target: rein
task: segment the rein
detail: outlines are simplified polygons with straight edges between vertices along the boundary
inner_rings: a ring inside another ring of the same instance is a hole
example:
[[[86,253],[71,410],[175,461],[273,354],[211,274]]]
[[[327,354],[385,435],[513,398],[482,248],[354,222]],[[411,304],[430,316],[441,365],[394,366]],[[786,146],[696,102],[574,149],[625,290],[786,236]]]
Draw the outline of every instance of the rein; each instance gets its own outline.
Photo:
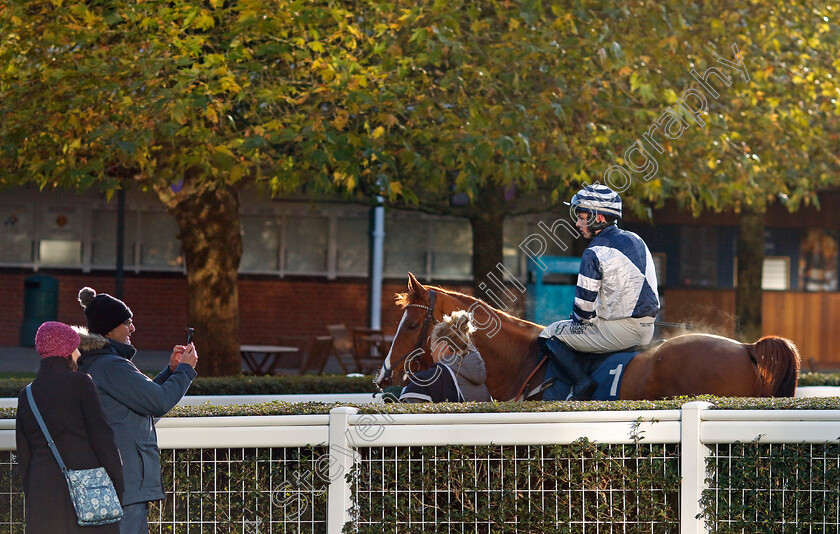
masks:
[[[427,310],[415,347],[410,351],[403,355],[394,363],[389,368],[387,362],[383,363],[383,381],[390,384],[392,370],[407,358],[423,347],[429,332],[431,325],[437,322],[433,317],[436,294],[435,289],[430,289],[429,305],[415,304],[408,304],[404,307],[415,307]]]
[[[537,372],[548,360],[548,356],[543,356],[542,358],[525,380],[519,389],[517,394],[513,399],[516,401],[524,401],[543,391],[544,383],[525,395],[526,388],[531,380]]]

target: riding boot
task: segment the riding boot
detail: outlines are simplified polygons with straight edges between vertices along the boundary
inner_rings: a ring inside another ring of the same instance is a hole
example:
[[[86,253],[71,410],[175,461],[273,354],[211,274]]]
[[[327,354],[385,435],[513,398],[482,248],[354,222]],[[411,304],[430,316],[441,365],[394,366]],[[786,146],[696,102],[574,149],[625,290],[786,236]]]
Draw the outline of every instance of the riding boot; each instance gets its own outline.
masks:
[[[540,344],[545,352],[560,369],[572,382],[572,392],[570,396],[567,400],[589,400],[594,392],[597,386],[596,382],[578,365],[570,348],[564,344],[564,342],[553,336],[549,338],[539,338]]]

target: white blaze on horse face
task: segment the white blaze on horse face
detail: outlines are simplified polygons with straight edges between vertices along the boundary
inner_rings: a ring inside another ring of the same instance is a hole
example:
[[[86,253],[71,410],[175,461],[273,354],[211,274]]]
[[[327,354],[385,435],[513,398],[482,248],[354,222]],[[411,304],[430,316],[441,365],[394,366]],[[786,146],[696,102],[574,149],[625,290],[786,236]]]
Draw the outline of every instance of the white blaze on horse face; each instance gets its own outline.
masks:
[[[380,370],[379,374],[377,378],[377,383],[379,383],[384,379],[385,375],[386,369],[391,369],[391,355],[394,346],[394,342],[392,342],[388,353]],[[398,339],[401,332],[401,329],[406,319],[407,311],[404,311],[403,316],[402,316],[396,332],[394,336],[394,340]]]

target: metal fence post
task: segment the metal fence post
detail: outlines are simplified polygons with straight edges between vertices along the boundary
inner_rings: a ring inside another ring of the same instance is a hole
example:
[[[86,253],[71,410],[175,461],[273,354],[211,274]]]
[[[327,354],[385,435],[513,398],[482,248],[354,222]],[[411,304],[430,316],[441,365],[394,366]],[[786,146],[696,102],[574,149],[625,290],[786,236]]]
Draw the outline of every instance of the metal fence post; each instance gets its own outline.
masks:
[[[338,407],[330,410],[329,427],[329,453],[330,459],[327,516],[327,534],[341,534],[345,523],[351,519],[350,510],[352,505],[351,496],[351,488],[345,477],[350,471],[357,453],[352,447],[350,432],[349,417],[357,413],[359,409],[348,407]]]
[[[706,461],[708,454],[708,449],[701,441],[701,412],[710,407],[712,403],[695,401],[682,405],[681,424],[681,479],[680,502],[680,534],[704,534],[708,533],[704,519],[697,517],[701,513],[700,500],[705,485]]]

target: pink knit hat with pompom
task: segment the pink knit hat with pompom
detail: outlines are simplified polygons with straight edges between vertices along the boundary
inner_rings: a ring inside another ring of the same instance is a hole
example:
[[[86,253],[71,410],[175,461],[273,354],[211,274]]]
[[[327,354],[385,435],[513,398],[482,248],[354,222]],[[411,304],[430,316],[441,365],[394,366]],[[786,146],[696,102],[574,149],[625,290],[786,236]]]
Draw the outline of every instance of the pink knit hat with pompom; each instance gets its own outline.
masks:
[[[80,338],[77,332],[67,325],[60,322],[50,321],[42,324],[37,331],[35,338],[35,346],[38,353],[44,358],[58,356],[68,358],[77,349],[80,343]]]

